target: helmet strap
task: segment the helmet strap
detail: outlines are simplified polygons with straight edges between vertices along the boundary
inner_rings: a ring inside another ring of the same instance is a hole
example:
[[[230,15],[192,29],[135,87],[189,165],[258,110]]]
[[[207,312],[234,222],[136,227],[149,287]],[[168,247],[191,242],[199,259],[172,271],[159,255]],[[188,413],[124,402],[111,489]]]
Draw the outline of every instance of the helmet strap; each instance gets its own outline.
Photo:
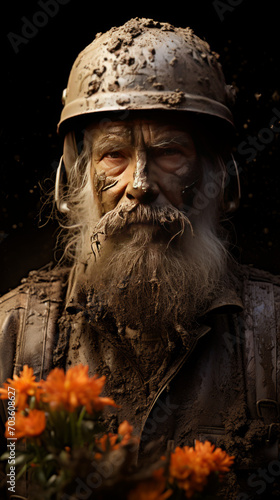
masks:
[[[62,155],[57,169],[56,175],[55,188],[55,192],[54,196],[57,209],[62,213],[66,213],[69,212],[69,208],[66,201],[63,201],[63,189],[65,184],[63,181],[63,177],[65,177],[65,172],[64,159]]]
[[[63,156],[63,160],[65,167],[66,174],[68,175],[71,168],[74,164],[79,154],[75,132],[73,131],[69,131],[66,135],[64,139]]]
[[[227,185],[225,188],[225,193],[223,205],[224,212],[231,213],[237,210],[239,206],[241,197],[241,193],[240,180],[238,166],[233,155],[231,153],[230,168],[227,173]]]
[[[63,194],[65,187],[66,181],[66,177],[68,177],[70,170],[72,166],[75,162],[78,156],[78,152],[75,134],[72,130],[66,134],[64,139],[63,154],[60,159],[56,174],[55,189],[55,200],[56,206],[59,212],[64,213],[69,212],[69,208],[66,201],[63,201]]]

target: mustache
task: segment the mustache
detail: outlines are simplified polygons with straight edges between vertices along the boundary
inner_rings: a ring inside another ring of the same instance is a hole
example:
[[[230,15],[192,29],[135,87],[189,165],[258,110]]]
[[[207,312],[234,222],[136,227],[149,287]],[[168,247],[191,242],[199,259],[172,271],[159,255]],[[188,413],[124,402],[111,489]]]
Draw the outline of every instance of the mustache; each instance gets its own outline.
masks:
[[[121,232],[126,228],[133,224],[148,224],[162,229],[172,234],[173,238],[177,236],[182,236],[187,228],[188,228],[193,236],[193,230],[192,225],[186,213],[174,207],[157,205],[153,206],[136,203],[132,205],[122,205],[106,213],[97,223],[93,229],[91,240],[92,250],[94,254],[93,245],[95,245],[98,251],[100,246],[99,235],[104,235],[105,239]]]

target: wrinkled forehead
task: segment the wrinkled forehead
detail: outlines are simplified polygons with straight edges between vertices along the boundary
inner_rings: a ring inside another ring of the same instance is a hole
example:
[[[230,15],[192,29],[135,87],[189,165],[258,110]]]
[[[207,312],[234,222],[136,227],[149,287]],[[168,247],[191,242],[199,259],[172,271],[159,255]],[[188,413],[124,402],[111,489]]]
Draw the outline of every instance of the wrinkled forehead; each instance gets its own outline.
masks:
[[[98,123],[92,124],[90,128],[93,144],[100,140],[104,141],[117,140],[123,141],[132,146],[138,147],[141,146],[156,146],[171,142],[179,142],[188,146],[194,146],[193,136],[194,132],[193,128],[189,122],[172,119],[165,117],[160,118],[154,117],[144,117],[122,120],[114,120],[103,123]]]

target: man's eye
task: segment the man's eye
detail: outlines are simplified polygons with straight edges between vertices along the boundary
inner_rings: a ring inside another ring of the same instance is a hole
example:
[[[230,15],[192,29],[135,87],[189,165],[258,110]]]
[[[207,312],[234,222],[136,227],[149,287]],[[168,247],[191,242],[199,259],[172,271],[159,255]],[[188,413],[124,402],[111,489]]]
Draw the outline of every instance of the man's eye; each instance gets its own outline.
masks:
[[[106,172],[111,176],[115,176],[119,175],[125,170],[127,166],[129,161],[126,154],[121,151],[107,151],[109,152],[105,152],[101,158],[100,163]]]
[[[178,149],[174,148],[166,148],[162,150],[162,154],[167,156],[171,156],[179,153]]]
[[[158,148],[154,153],[156,157],[165,156],[173,156],[177,155],[181,153],[179,149],[174,147],[175,148],[169,147],[171,148]]]
[[[103,158],[118,159],[123,157],[123,156],[120,152],[116,151],[114,152],[109,152],[104,154],[103,157]]]

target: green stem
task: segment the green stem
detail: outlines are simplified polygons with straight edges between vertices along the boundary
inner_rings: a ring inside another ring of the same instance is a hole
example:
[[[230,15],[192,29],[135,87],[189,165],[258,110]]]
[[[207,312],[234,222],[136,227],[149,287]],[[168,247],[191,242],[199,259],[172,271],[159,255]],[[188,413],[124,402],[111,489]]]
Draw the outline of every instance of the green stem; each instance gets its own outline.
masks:
[[[81,445],[82,443],[82,438],[81,427],[82,421],[85,415],[86,411],[86,410],[85,406],[83,406],[80,413],[77,423],[77,439],[79,444]]]
[[[20,478],[26,471],[30,464],[28,463],[26,463],[20,470],[16,477],[16,480]]]
[[[36,452],[36,456],[37,454],[40,460],[41,458],[42,452],[41,454],[42,449],[40,439],[35,437],[35,438],[32,439],[32,444],[35,449]]]
[[[70,419],[71,437],[71,446],[73,446],[75,442],[76,436],[76,425],[77,419],[76,412],[72,412],[74,413],[70,413],[69,417]]]
[[[79,418],[77,424],[78,428],[80,428],[81,424],[81,423],[86,412],[86,408],[84,405],[79,416]]]

